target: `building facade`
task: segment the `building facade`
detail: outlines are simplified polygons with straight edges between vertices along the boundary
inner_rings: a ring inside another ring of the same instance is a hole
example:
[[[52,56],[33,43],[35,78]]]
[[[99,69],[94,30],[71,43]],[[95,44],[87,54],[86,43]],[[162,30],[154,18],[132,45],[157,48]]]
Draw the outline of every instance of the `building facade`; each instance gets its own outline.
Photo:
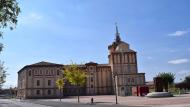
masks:
[[[137,86],[141,86],[145,85],[145,73],[138,73],[137,64],[137,58],[135,50],[130,49],[129,44],[121,40],[120,37],[117,26],[116,27],[116,36],[114,42],[108,46],[109,54],[108,56],[109,60],[109,64],[100,64],[92,62],[87,63],[83,65],[78,65],[78,67],[87,73],[86,83],[80,90],[80,95],[97,95],[114,94],[116,90],[120,96],[127,96],[132,95],[132,87]],[[64,68],[65,67],[70,65],[57,64],[48,62],[40,62],[33,64],[24,66],[21,70],[18,71],[18,90],[17,97],[22,98],[56,98],[61,95],[68,96],[72,95],[76,95],[76,87],[66,82],[63,91],[60,93],[56,86],[55,81],[63,76]]]

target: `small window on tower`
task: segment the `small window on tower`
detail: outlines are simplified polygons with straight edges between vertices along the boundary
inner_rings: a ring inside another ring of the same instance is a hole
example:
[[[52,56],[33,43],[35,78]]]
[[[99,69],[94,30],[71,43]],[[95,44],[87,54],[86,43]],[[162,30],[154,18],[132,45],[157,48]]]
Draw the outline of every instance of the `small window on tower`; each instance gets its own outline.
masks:
[[[134,78],[132,78],[132,82],[134,82]]]
[[[48,80],[48,86],[51,86],[51,80]]]
[[[40,86],[40,80],[37,80],[37,86]]]
[[[91,82],[93,82],[93,77],[91,77]]]
[[[29,72],[29,76],[31,76],[31,69]]]
[[[128,78],[128,82],[130,82],[130,78]]]
[[[93,69],[93,66],[91,66],[89,67],[90,71],[93,71],[94,67]]]
[[[91,88],[93,88],[93,85],[91,85]]]

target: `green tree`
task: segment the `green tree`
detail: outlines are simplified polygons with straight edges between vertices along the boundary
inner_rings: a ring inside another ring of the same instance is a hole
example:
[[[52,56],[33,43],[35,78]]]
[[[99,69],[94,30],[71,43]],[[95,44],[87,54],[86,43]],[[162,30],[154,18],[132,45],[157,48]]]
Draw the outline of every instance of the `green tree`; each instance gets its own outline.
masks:
[[[7,72],[4,66],[4,62],[1,62],[0,60],[0,90],[2,88],[3,84],[4,82],[5,84],[5,80],[7,75],[6,71]]]
[[[12,30],[16,27],[17,21],[18,16],[20,12],[20,7],[19,9],[18,2],[15,0],[0,0],[0,37],[2,37],[2,29],[9,27]],[[6,75],[6,71],[4,66],[1,60],[0,61],[0,89],[5,81]],[[2,51],[3,45],[4,44],[0,43],[0,52]]]
[[[5,28],[9,26],[9,27],[12,31],[13,28],[15,28],[15,26],[17,23],[17,19],[20,12],[20,7],[19,9],[18,2],[15,0],[0,0],[0,28]],[[0,32],[0,36],[2,36],[2,32]]]
[[[62,95],[62,91],[61,90],[63,89],[64,85],[64,79],[57,79],[56,81],[56,85],[58,88],[60,92],[60,100],[61,102]]]
[[[18,2],[15,0],[0,0],[0,29],[7,28],[8,27],[12,30],[15,28],[18,20],[17,19],[20,12],[20,7],[19,9]],[[1,44],[0,42],[0,51],[2,50],[3,46],[2,42]],[[0,30],[0,37],[2,37],[2,33],[4,33]]]
[[[170,85],[174,83],[175,75],[175,74],[168,72],[170,73],[166,72],[161,72],[163,73],[159,73],[157,76],[162,78],[165,91],[168,92],[168,85]]]
[[[184,82],[189,83],[190,83],[190,75],[188,76],[186,76]]]
[[[87,74],[86,76],[86,72],[78,68],[77,65],[72,63],[72,64],[65,68],[64,73],[65,78],[73,85],[75,85],[77,88],[78,104],[80,102],[79,99],[80,88],[85,84]]]

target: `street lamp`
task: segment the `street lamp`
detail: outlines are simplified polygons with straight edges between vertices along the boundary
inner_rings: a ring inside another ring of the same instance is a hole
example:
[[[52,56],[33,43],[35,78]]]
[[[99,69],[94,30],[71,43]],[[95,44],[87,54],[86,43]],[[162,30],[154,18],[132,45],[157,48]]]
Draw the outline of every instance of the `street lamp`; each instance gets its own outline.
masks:
[[[114,74],[114,78],[115,88],[115,92],[116,104],[118,104],[118,97],[117,99],[118,93],[118,88],[117,81],[118,77],[117,74]]]

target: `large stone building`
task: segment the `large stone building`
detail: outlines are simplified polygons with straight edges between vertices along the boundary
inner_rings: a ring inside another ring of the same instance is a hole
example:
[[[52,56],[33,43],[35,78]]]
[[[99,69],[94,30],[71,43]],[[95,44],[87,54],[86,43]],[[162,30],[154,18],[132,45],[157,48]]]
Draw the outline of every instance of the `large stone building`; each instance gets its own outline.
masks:
[[[134,50],[130,49],[129,44],[121,40],[119,35],[117,25],[116,27],[116,33],[114,42],[110,45],[108,47],[109,53],[108,57],[109,59],[109,63],[107,64],[99,64],[92,62],[87,63],[83,65],[78,65],[78,67],[87,73],[86,83],[84,87],[82,87],[80,93],[83,95],[93,95],[114,94],[115,92],[115,82],[117,82],[116,87],[117,87],[118,95],[123,96],[133,95],[132,94],[132,87],[137,86],[141,86],[145,85],[145,73],[138,73],[137,64],[137,58],[136,53]],[[71,95],[76,95],[76,87],[67,83],[66,82],[64,87],[63,92],[60,93],[58,89],[56,87],[55,81],[59,78],[61,78],[64,71],[64,67],[69,66],[69,65],[58,64],[46,62],[40,62],[31,65],[27,65],[23,67],[19,72],[18,70],[18,91],[17,95],[18,97],[27,98],[54,98],[59,97],[61,93],[62,94],[66,96]]]

